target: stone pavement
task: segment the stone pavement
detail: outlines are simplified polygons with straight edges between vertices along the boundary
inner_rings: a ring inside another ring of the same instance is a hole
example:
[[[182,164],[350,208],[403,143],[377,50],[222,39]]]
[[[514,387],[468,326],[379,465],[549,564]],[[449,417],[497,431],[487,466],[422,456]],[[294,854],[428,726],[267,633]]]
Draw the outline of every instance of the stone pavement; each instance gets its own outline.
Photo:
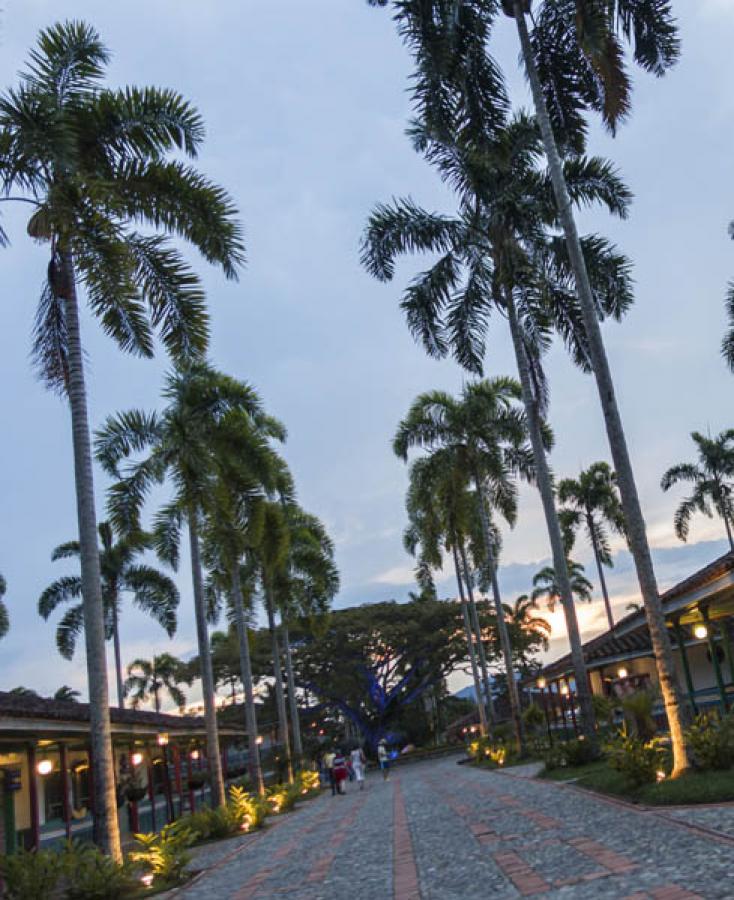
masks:
[[[268,828],[217,851],[218,863],[175,894],[177,900],[252,900],[293,897],[302,900],[473,900],[477,898],[619,898],[623,900],[694,900],[698,898],[734,898],[734,838],[717,828],[716,810],[708,807],[698,821],[694,812],[639,810],[560,785],[457,765],[455,757],[399,768],[385,784],[378,773],[370,774],[364,792],[349,784],[347,797],[324,796],[273,822]],[[734,807],[729,807],[728,825],[734,826]]]

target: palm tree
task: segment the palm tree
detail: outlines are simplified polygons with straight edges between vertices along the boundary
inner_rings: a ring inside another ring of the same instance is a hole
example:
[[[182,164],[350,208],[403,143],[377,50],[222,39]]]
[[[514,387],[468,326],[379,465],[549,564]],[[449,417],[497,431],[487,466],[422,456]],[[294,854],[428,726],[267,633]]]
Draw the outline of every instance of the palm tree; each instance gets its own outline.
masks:
[[[179,94],[168,89],[128,87],[110,91],[102,85],[109,54],[94,29],[79,21],[57,24],[43,31],[17,86],[0,95],[0,179],[4,201],[19,200],[32,206],[27,228],[30,237],[49,246],[49,262],[36,316],[33,353],[38,372],[48,387],[67,397],[71,411],[89,694],[96,841],[116,860],[121,859],[110,729],[106,670],[104,609],[101,594],[92,463],[78,301],[79,287],[84,287],[91,312],[124,351],[147,357],[154,355],[153,327],[172,356],[183,360],[204,351],[208,339],[204,294],[197,278],[165,235],[183,237],[232,278],[242,258],[242,245],[233,205],[225,193],[184,162],[168,158],[172,150],[195,156],[205,134],[200,116]],[[153,232],[144,235],[130,227],[135,221]],[[0,230],[0,242],[7,243],[6,233]]]
[[[248,626],[251,615],[257,579],[254,549],[262,539],[265,510],[265,497],[283,486],[283,464],[267,443],[267,437],[244,416],[240,414],[236,419],[230,418],[229,425],[235,424],[232,443],[222,447],[223,455],[218,459],[219,473],[213,490],[207,500],[204,534],[204,555],[209,573],[207,589],[216,616],[225,596],[229,599],[228,610],[236,628],[240,662],[240,671],[245,697],[245,722],[248,735],[250,766],[254,782],[260,794],[264,794],[265,788],[259,752],[257,720]],[[274,419],[268,423],[269,434],[273,431]],[[286,431],[279,425],[282,439]]]
[[[513,640],[513,653],[521,669],[528,671],[531,660],[526,657],[526,647],[539,647],[546,652],[549,648],[549,639],[552,632],[551,626],[547,619],[534,614],[538,608],[537,601],[528,595],[524,594],[516,598],[513,605],[505,604],[505,615]]]
[[[542,137],[559,221],[564,235],[584,329],[589,361],[596,381],[627,525],[627,534],[646,611],[662,694],[671,732],[674,756],[673,777],[677,777],[689,767],[683,708],[634,475],[599,322],[588,258],[578,234],[573,209],[574,195],[559,147],[571,149],[570,162],[585,144],[586,123],[583,114],[590,110],[599,111],[612,132],[629,109],[630,83],[625,73],[622,41],[634,44],[634,60],[644,69],[661,77],[677,60],[681,49],[669,0],[613,0],[601,5],[592,0],[545,0],[529,34],[526,16],[530,14],[532,0],[501,0],[502,11],[515,19],[525,68]],[[394,0],[399,31],[416,56],[413,94],[419,112],[432,128],[445,131],[447,120],[481,137],[493,129],[508,103],[500,68],[488,55],[486,47],[499,6],[485,0],[429,0],[428,4]],[[390,0],[367,0],[372,5],[387,6]]]
[[[62,685],[54,694],[53,699],[57,701],[66,702],[78,702],[81,695],[80,691],[74,689],[67,685]]]
[[[531,597],[533,602],[544,599],[550,612],[554,611],[556,602],[560,599],[560,585],[553,566],[546,566],[537,572],[533,578],[533,589]],[[567,566],[573,594],[576,600],[582,602],[591,602],[593,585],[585,576],[583,565],[567,559]]]
[[[429,450],[441,447],[452,447],[456,450],[458,466],[463,466],[474,482],[485,545],[485,553],[494,602],[494,611],[507,675],[510,704],[519,747],[523,748],[523,733],[520,703],[512,663],[512,650],[506,626],[492,545],[488,510],[491,504],[512,526],[516,518],[516,486],[510,476],[516,472],[531,478],[531,453],[526,444],[528,429],[524,415],[518,407],[522,390],[517,382],[509,378],[497,378],[466,385],[458,401],[443,392],[435,391],[419,396],[398,428],[393,446],[397,455],[406,460],[410,447],[421,447]],[[462,547],[460,553],[469,591],[472,586]]]
[[[146,703],[152,698],[156,714],[161,712],[161,694],[164,690],[180,710],[185,706],[186,700],[184,693],[178,686],[180,682],[185,680],[181,661],[170,654],[155,655],[152,660],[136,659],[127,668],[128,677],[125,682],[125,694],[130,697],[132,706],[137,709],[141,704]]]
[[[697,447],[698,463],[682,463],[669,468],[661,478],[662,491],[667,491],[678,482],[690,482],[693,486],[692,494],[682,500],[675,513],[674,524],[676,534],[682,542],[687,540],[691,519],[695,512],[700,512],[711,518],[714,510],[724,523],[731,551],[734,552],[734,538],[731,531],[734,521],[734,429],[727,429],[712,439],[694,431],[690,435]]]
[[[290,535],[285,512],[281,504],[274,501],[265,503],[263,526],[259,541],[253,551],[257,563],[270,636],[276,706],[280,736],[285,758],[288,781],[292,783],[294,778],[293,761],[283,681],[280,644],[276,624],[277,600],[277,584],[282,572],[287,565],[290,549]]]
[[[429,137],[415,128],[426,147],[426,154],[459,193],[460,205],[457,217],[436,216],[408,199],[377,207],[370,219],[363,244],[363,262],[374,277],[387,281],[393,277],[395,257],[407,251],[440,253],[438,262],[409,285],[402,301],[410,329],[431,356],[444,357],[450,350],[463,367],[481,373],[486,335],[493,306],[508,317],[532,447],[535,474],[549,534],[554,566],[561,580],[563,604],[586,737],[595,741],[594,719],[576,614],[565,566],[565,553],[543,433],[543,422],[548,403],[548,390],[541,358],[551,339],[550,331],[554,326],[563,336],[579,367],[588,368],[585,340],[575,299],[569,289],[570,272],[564,246],[552,229],[557,218],[547,175],[537,164],[543,147],[534,121],[519,115],[481,145],[481,150]],[[583,240],[593,261],[598,315],[621,316],[631,301],[628,263],[605,240],[593,235]],[[602,202],[621,215],[625,211],[629,194],[605,161],[581,158],[568,165],[576,200],[581,203]]]
[[[404,533],[404,547],[412,555],[418,557],[416,575],[418,583],[424,591],[435,593],[431,571],[443,569],[444,552],[448,552],[453,559],[469,659],[477,700],[480,730],[484,736],[488,733],[489,720],[493,718],[491,688],[484,652],[484,634],[472,599],[466,598],[468,567],[461,563],[466,560],[466,545],[469,541],[472,554],[481,565],[485,564],[483,536],[479,522],[477,498],[467,489],[468,477],[465,469],[458,464],[456,448],[449,447],[437,450],[415,460],[411,465],[406,507],[409,523]]]
[[[297,617],[319,620],[327,613],[329,606],[339,587],[339,575],[334,560],[334,545],[320,520],[294,503],[284,504],[286,523],[289,532],[288,553],[284,566],[275,580],[275,589],[280,616],[293,738],[293,750],[297,768],[303,764],[303,749],[288,622]]]
[[[221,460],[227,456],[232,444],[231,421],[236,431],[243,416],[248,417],[258,426],[278,431],[279,427],[263,413],[258,396],[252,388],[199,363],[173,373],[166,377],[163,394],[166,405],[161,414],[134,410],[109,417],[96,435],[96,457],[108,473],[119,480],[110,489],[109,504],[112,523],[123,533],[140,534],[141,507],[153,486],[169,481],[174,490],[173,498],[161,508],[154,519],[152,533],[153,545],[159,557],[174,569],[178,567],[181,529],[185,522],[188,527],[198,651],[200,663],[207,736],[207,756],[212,782],[212,801],[216,807],[225,801],[216,717],[215,689],[212,671],[200,546],[200,531]],[[122,461],[141,454],[122,468]]]
[[[135,563],[135,558],[151,545],[147,535],[127,536],[116,540],[110,522],[100,522],[98,528],[100,542],[99,553],[106,639],[113,641],[119,707],[124,708],[124,693],[119,628],[119,623],[123,593],[130,593],[135,606],[159,623],[170,638],[175,634],[177,623],[176,613],[179,602],[179,593],[173,581],[161,571],[151,566]],[[46,620],[59,605],[78,599],[82,594],[81,576],[75,575],[58,578],[42,592],[38,604],[39,614]],[[56,641],[60,654],[66,659],[71,659],[75,651],[77,638],[84,628],[82,603],[76,603],[68,609],[57,626]],[[79,541],[71,541],[56,547],[51,556],[52,561],[80,556]]]
[[[613,566],[608,534],[610,527],[619,534],[625,534],[624,517],[615,474],[606,462],[596,462],[580,473],[578,479],[563,479],[558,486],[558,500],[565,506],[560,512],[562,523],[567,535],[566,549],[569,554],[573,548],[576,530],[583,524],[593,550],[610,630],[615,626],[603,566]]]
[[[7,588],[7,584],[4,577],[0,572],[0,638],[4,637],[8,632],[10,624],[7,608],[2,598],[5,596]]]

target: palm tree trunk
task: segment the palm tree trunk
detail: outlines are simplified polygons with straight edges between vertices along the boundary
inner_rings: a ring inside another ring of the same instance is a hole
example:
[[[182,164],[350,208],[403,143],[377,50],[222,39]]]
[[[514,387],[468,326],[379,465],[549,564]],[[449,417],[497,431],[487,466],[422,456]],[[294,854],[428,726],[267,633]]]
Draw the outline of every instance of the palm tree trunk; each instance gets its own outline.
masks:
[[[117,863],[122,857],[115,788],[115,773],[111,734],[104,620],[90,435],[73,259],[70,253],[65,253],[63,259],[65,290],[64,301],[68,334],[68,393],[71,416],[80,553],[83,610],[89,702],[90,730],[94,801],[94,841]]]
[[[197,640],[200,664],[205,717],[207,759],[211,782],[210,786],[212,806],[216,808],[224,804],[225,796],[216,713],[215,690],[205,606],[204,591],[199,544],[197,511],[191,507],[188,514],[188,520]]]
[[[645,608],[658,675],[671,734],[674,760],[673,777],[680,775],[691,766],[684,730],[687,715],[682,703],[673,660],[672,649],[660,600],[643,517],[628,449],[589,279],[560,158],[530,43],[522,0],[514,0],[514,11],[525,65],[531,87],[537,117],[542,136],[557,205],[566,240],[571,266],[573,270],[586,334],[589,355],[599,394],[627,527],[627,538],[634,561]]]
[[[556,507],[553,485],[543,443],[540,420],[532,387],[528,363],[512,291],[508,289],[505,293],[508,316],[521,385],[523,401],[527,415],[537,483],[543,507],[552,553],[554,569],[560,590],[572,660],[578,700],[581,711],[581,726],[585,737],[595,745],[597,741],[593,706],[572,591],[568,571],[561,529]]]
[[[587,525],[590,535],[601,588],[610,630],[614,628],[614,621],[605,577],[599,551],[593,520],[589,516],[587,519]]]
[[[156,713],[160,713],[160,688],[157,682],[154,682],[153,690],[154,700],[154,707]]]
[[[734,538],[732,537],[732,533],[728,515],[724,512],[722,512],[722,518],[723,518],[730,547],[731,552],[734,552]]]
[[[497,574],[497,569],[493,551],[484,485],[478,473],[474,472],[474,478],[477,489],[480,516],[486,559],[490,572],[497,627],[506,671],[509,702],[519,753],[523,756],[525,749],[525,739],[519,695],[513,664],[511,643],[503,609]]]
[[[248,632],[244,614],[244,603],[242,595],[239,566],[235,564],[232,568],[232,593],[235,610],[235,619],[239,648],[241,675],[245,697],[245,715],[251,776],[259,794],[264,796],[265,790],[258,740],[258,733],[253,681]]]
[[[296,694],[292,657],[287,621],[283,620],[282,626],[289,700],[291,716],[291,724],[293,735],[293,748],[296,769],[301,770],[303,763],[303,748],[300,724],[300,719]]]
[[[476,640],[480,671],[483,685],[488,724],[493,723],[495,718],[491,690],[491,684],[479,617],[473,591],[473,579],[468,564],[464,543],[462,541],[459,548],[465,585],[467,593],[470,618]]]
[[[486,712],[482,699],[481,684],[474,647],[473,636],[467,609],[467,605],[456,546],[452,548],[462,613],[475,691],[479,716],[480,732],[482,736],[486,736],[488,732]]]
[[[119,624],[117,608],[117,600],[115,599],[112,604],[113,640],[113,645],[115,662],[116,680],[118,700],[118,708],[124,708],[124,686],[122,674],[121,651],[119,632]]]
[[[265,595],[268,626],[270,632],[277,708],[281,738],[286,759],[288,778],[289,783],[293,783],[293,770],[287,713],[284,695],[279,644],[275,623],[274,608],[270,588],[266,586]]]

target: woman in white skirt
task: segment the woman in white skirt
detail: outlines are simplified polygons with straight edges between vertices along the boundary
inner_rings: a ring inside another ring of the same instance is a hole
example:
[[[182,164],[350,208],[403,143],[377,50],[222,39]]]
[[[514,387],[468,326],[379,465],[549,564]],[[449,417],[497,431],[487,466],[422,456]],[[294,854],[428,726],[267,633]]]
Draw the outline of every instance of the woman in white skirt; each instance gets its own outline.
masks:
[[[366,758],[362,749],[358,747],[351,751],[351,762],[355,777],[359,785],[361,791],[364,787]]]

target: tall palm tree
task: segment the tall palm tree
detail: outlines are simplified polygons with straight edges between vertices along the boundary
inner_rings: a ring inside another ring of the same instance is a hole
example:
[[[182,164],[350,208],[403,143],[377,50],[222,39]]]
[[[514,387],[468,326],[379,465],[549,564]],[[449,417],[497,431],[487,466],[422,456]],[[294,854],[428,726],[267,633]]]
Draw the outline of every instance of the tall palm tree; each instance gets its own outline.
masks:
[[[168,481],[173,489],[172,499],[162,506],[154,518],[152,531],[153,545],[159,557],[174,569],[178,567],[181,530],[185,522],[188,529],[197,637],[207,735],[207,757],[212,780],[212,801],[216,807],[225,801],[216,717],[215,689],[212,672],[200,544],[200,531],[220,465],[232,444],[231,420],[236,428],[242,416],[248,417],[258,426],[280,433],[280,426],[265,415],[258,397],[252,388],[199,363],[167,375],[163,391],[165,406],[160,414],[134,410],[110,416],[96,434],[96,455],[105,470],[118,481],[110,489],[109,506],[112,523],[123,533],[139,534],[142,530],[140,518],[143,503],[153,487]]]
[[[204,352],[207,341],[207,319],[200,281],[165,235],[183,237],[232,278],[242,258],[242,243],[233,205],[225,193],[184,162],[169,158],[173,150],[194,158],[205,136],[198,112],[175,91],[132,87],[110,90],[102,85],[110,55],[94,29],[79,21],[60,23],[42,31],[18,86],[0,95],[0,181],[4,201],[19,200],[31,206],[28,234],[49,247],[49,261],[36,315],[33,356],[44,383],[68,399],[71,412],[89,695],[96,841],[117,860],[121,859],[109,717],[104,612],[101,594],[92,464],[79,311],[79,291],[84,288],[91,312],[122,350],[150,358],[154,353],[153,327],[172,356],[182,359]],[[141,223],[149,233],[138,233],[130,223]],[[0,229],[0,243],[7,244],[7,235]]]
[[[288,780],[291,784],[294,778],[292,752],[283,682],[283,676],[280,645],[276,623],[277,603],[277,582],[287,562],[290,550],[290,535],[285,512],[281,504],[271,500],[265,505],[263,526],[260,539],[253,552],[258,566],[271,644],[275,696],[280,736],[285,760]]]
[[[558,486],[558,500],[564,507],[560,512],[562,523],[567,535],[566,549],[569,554],[573,548],[576,530],[583,524],[593,550],[610,630],[615,626],[603,566],[613,566],[608,533],[609,527],[620,535],[625,533],[624,516],[617,486],[615,473],[605,461],[595,463],[580,473],[578,479],[563,479]]]
[[[431,572],[442,569],[445,551],[451,555],[457,584],[469,659],[478,707],[480,730],[486,736],[492,714],[491,685],[484,655],[484,635],[472,600],[468,598],[467,569],[462,563],[468,542],[475,561],[485,565],[483,536],[479,523],[477,498],[467,487],[470,478],[458,461],[455,447],[437,449],[411,463],[406,506],[409,522],[404,534],[404,546],[409,553],[418,558],[416,573],[418,582],[424,591],[435,592]]]
[[[67,685],[63,685],[53,694],[53,699],[57,701],[68,702],[78,702],[81,695],[81,692]]]
[[[551,626],[547,619],[535,614],[538,608],[537,601],[527,595],[523,594],[516,598],[512,605],[505,604],[505,615],[511,635],[513,644],[513,653],[518,662],[519,667],[527,671],[532,660],[525,655],[527,646],[539,647],[546,652],[549,648],[549,641],[552,631]]]
[[[282,465],[262,434],[240,415],[232,443],[223,447],[225,455],[218,460],[220,471],[213,490],[207,501],[204,534],[204,555],[209,573],[207,589],[217,610],[225,596],[229,599],[228,610],[236,628],[240,661],[240,671],[245,697],[245,721],[248,737],[251,772],[259,793],[263,794],[265,789],[257,739],[258,731],[248,625],[251,614],[257,579],[254,549],[260,543],[264,526],[265,498],[282,484]]]
[[[177,623],[176,613],[180,598],[175,583],[161,571],[149,565],[135,563],[135,558],[151,545],[147,535],[126,536],[116,540],[110,523],[103,521],[98,525],[102,598],[104,606],[106,639],[113,641],[119,707],[123,708],[125,695],[122,670],[119,625],[123,594],[130,593],[135,606],[159,623],[170,638],[175,634]],[[74,575],[58,578],[42,592],[38,602],[38,612],[45,620],[63,603],[78,600],[82,593],[81,576]],[[84,628],[82,603],[75,603],[66,612],[57,626],[56,641],[60,654],[70,660],[75,652],[77,638]],[[52,554],[52,561],[80,556],[80,545],[78,541],[71,541],[56,547]]]
[[[141,704],[146,703],[152,698],[156,714],[161,712],[161,695],[164,690],[179,709],[184,708],[186,701],[185,695],[178,685],[185,680],[181,661],[170,654],[155,655],[151,660],[136,659],[127,668],[128,677],[125,682],[125,694],[130,697],[133,708],[138,708]]]
[[[325,615],[339,587],[339,575],[334,560],[334,545],[325,528],[317,517],[307,512],[293,502],[284,505],[286,524],[289,532],[288,553],[282,569],[275,579],[275,591],[280,615],[293,740],[293,750],[296,766],[301,767],[303,759],[303,748],[293,666],[289,627],[289,622],[296,618],[319,619]]]
[[[502,0],[501,9],[516,22],[524,67],[529,80],[560,223],[564,235],[584,329],[590,366],[596,381],[628,530],[627,534],[646,611],[661,690],[671,732],[674,759],[673,776],[681,775],[690,765],[684,729],[684,713],[640,502],[598,317],[589,262],[577,230],[573,209],[574,194],[561,153],[568,148],[571,160],[584,148],[586,128],[584,113],[598,110],[612,133],[629,108],[630,86],[624,67],[623,42],[634,43],[634,61],[645,70],[661,77],[679,58],[680,46],[670,0],[614,0],[601,4],[593,0],[545,0],[533,22],[533,35],[527,30],[532,0]],[[447,119],[482,137],[492,129],[508,103],[499,65],[487,54],[487,44],[500,6],[491,0],[431,0],[427,3],[393,0],[399,30],[416,57],[413,94],[419,114],[430,121],[431,127],[445,130]],[[391,0],[367,0],[371,5],[386,6]]]
[[[431,356],[443,357],[451,351],[461,366],[480,373],[492,308],[508,316],[529,430],[536,478],[544,512],[556,571],[561,582],[563,606],[582,713],[582,724],[589,741],[595,741],[594,717],[574,603],[565,567],[565,554],[542,428],[548,401],[548,390],[541,359],[551,340],[551,329],[559,330],[579,367],[588,368],[585,340],[575,299],[570,291],[568,259],[553,227],[557,218],[547,173],[537,165],[543,149],[535,122],[522,115],[510,120],[504,129],[481,142],[480,153],[473,144],[456,144],[415,129],[428,157],[459,194],[459,212],[454,218],[430,213],[407,199],[378,207],[369,220],[363,246],[363,262],[374,277],[389,281],[394,275],[394,258],[407,251],[440,253],[438,262],[414,279],[405,292],[402,304],[410,329]],[[605,240],[593,235],[583,240],[593,262],[598,315],[621,316],[631,301],[628,263]],[[604,160],[580,158],[568,166],[576,200],[581,203],[601,202],[623,215],[630,195]]]
[[[4,577],[0,572],[0,638],[4,637],[8,632],[10,624],[6,605],[3,600],[7,589],[7,584]]]
[[[498,510],[509,524],[514,525],[517,511],[516,488],[511,475],[518,473],[531,477],[531,454],[526,442],[528,431],[526,419],[520,408],[521,388],[517,382],[508,378],[495,378],[466,385],[459,401],[443,392],[435,391],[419,396],[398,428],[393,446],[397,455],[406,460],[410,447],[427,448],[452,447],[456,451],[458,464],[463,465],[474,483],[485,544],[485,552],[494,602],[494,610],[508,681],[508,690],[513,720],[519,746],[523,748],[523,733],[520,703],[512,662],[512,650],[506,626],[493,551],[488,511],[490,506]],[[471,579],[466,582],[471,591]]]
[[[556,602],[560,600],[560,585],[553,566],[546,566],[539,570],[533,577],[533,588],[531,596],[533,602],[544,599],[549,611],[554,612]],[[593,586],[589,580],[585,577],[583,565],[568,559],[567,567],[574,597],[577,601],[591,603]]]
[[[682,500],[675,513],[674,524],[676,535],[683,541],[687,540],[691,519],[695,512],[700,512],[711,518],[714,510],[724,523],[731,551],[734,552],[734,538],[732,534],[734,523],[734,447],[734,429],[727,429],[712,439],[694,431],[690,435],[697,447],[698,463],[680,463],[668,469],[661,479],[661,489],[667,491],[678,482],[690,482],[693,486],[692,494]]]

